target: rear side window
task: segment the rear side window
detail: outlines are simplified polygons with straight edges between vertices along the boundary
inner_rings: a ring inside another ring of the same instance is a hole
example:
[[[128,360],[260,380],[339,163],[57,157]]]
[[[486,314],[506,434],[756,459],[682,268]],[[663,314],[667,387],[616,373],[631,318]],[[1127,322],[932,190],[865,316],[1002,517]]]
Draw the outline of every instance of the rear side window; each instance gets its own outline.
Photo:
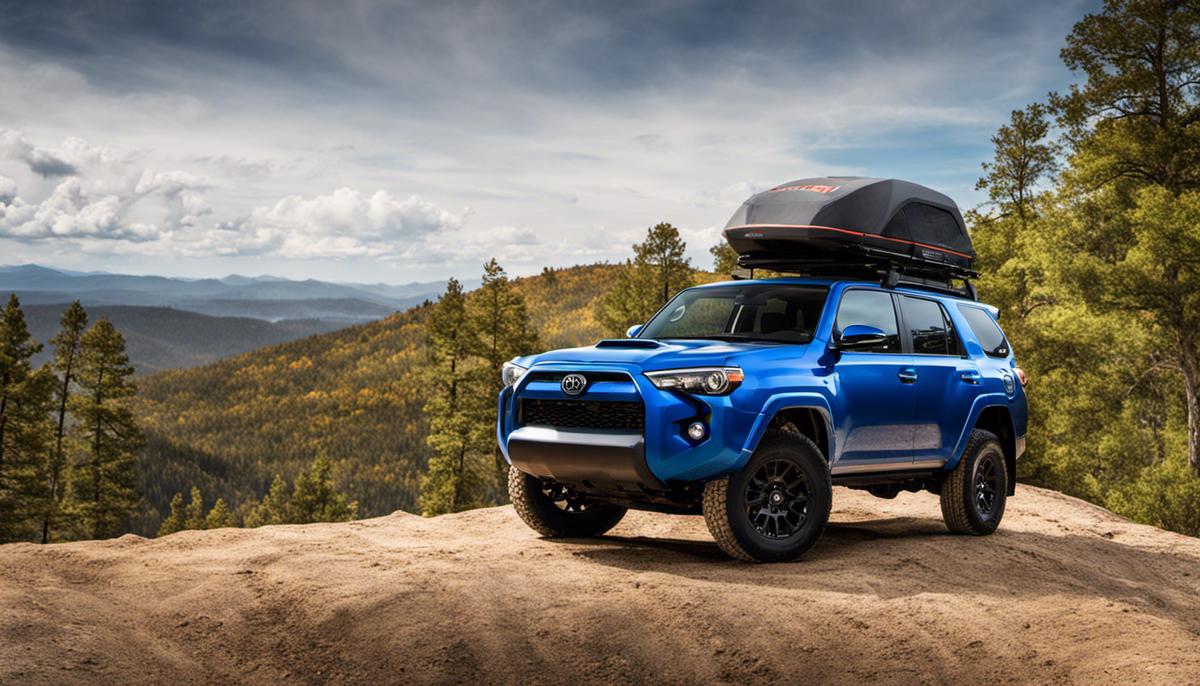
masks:
[[[970,328],[988,356],[1006,358],[1009,353],[1009,345],[1000,327],[988,312],[980,308],[963,305],[959,305],[959,310],[966,320]]]
[[[910,332],[914,353],[928,355],[960,355],[957,337],[941,305],[935,301],[907,296],[901,296],[901,306],[905,323]]]
[[[838,332],[844,331],[848,326],[856,324],[874,327],[882,331],[887,337],[886,342],[875,348],[859,350],[865,352],[900,353],[901,349],[899,333],[895,311],[890,293],[870,290],[850,290],[843,295],[838,312],[836,323]]]

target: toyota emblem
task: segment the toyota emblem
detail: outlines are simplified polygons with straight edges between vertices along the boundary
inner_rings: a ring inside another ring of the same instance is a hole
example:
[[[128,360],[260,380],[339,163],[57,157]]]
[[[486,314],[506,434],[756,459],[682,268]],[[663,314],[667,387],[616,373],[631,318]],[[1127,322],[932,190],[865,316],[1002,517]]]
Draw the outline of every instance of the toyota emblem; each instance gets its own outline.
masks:
[[[576,373],[566,374],[562,380],[560,385],[564,394],[571,396],[575,396],[579,395],[585,390],[587,383],[586,378],[581,374]]]

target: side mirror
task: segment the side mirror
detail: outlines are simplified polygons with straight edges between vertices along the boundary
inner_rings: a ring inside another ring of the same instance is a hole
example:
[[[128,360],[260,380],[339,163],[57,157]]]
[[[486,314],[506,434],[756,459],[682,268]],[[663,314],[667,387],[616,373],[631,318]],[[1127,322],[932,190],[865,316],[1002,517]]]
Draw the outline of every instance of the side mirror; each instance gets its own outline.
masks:
[[[635,338],[639,334],[642,329],[644,325],[640,324],[635,325],[631,326],[627,329],[626,334],[626,338]]]
[[[845,327],[835,345],[835,349],[851,351],[879,346],[887,343],[887,336],[881,329],[867,325],[856,324]]]

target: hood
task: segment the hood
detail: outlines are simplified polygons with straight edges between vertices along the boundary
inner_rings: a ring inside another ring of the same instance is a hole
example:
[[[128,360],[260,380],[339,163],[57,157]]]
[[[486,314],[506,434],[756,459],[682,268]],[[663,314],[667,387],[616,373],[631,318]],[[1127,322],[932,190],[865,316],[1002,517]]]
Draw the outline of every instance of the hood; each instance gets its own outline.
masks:
[[[517,363],[523,366],[545,363],[620,364],[635,364],[645,371],[727,365],[749,356],[762,356],[771,357],[784,353],[795,355],[802,352],[806,344],[773,344],[728,342],[705,340],[685,340],[655,341],[647,339],[616,339],[602,341],[592,346],[557,350],[518,359]]]

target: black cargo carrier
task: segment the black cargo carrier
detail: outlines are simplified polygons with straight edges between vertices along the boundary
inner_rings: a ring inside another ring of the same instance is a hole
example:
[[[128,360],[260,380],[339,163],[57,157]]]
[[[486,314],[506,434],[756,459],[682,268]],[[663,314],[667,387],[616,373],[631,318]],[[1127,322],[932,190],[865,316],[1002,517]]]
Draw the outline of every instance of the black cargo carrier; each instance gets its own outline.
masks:
[[[858,177],[830,177],[795,180],[752,196],[734,213],[723,233],[738,255],[740,267],[815,275],[876,276],[893,284],[903,282],[974,296],[968,280],[979,275],[973,268],[975,253],[957,205],[947,196],[924,186],[900,180]],[[957,279],[964,283],[962,290],[953,286]]]

